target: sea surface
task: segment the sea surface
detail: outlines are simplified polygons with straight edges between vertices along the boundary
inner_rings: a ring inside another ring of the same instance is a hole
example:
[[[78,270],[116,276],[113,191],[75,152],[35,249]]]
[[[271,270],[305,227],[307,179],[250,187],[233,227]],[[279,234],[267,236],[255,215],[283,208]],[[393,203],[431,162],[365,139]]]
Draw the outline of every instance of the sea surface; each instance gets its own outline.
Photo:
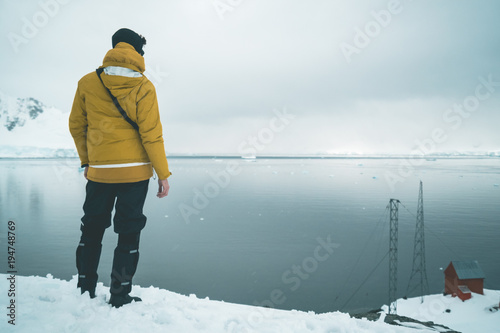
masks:
[[[419,295],[420,275],[408,286],[412,268],[419,182],[423,182],[426,264],[429,293],[441,293],[444,289],[443,271],[452,260],[477,260],[486,275],[485,288],[500,290],[500,158],[414,160],[381,158],[309,158],[190,158],[170,157],[169,162],[173,175],[169,179],[171,187],[169,197],[161,199],[156,198],[157,182],[151,179],[145,211],[148,220],[141,237],[139,266],[133,283],[144,287],[153,286],[188,295],[230,302],[318,312],[341,311],[358,312],[377,308],[388,303],[389,273],[389,199],[398,199],[398,297]],[[0,272],[7,273],[7,222],[12,219],[16,225],[16,268],[19,275],[48,275],[67,280],[76,275],[75,252],[80,234],[79,228],[86,183],[76,159],[0,159]],[[117,236],[110,227],[105,234],[99,270],[100,281],[109,286],[112,258]]]

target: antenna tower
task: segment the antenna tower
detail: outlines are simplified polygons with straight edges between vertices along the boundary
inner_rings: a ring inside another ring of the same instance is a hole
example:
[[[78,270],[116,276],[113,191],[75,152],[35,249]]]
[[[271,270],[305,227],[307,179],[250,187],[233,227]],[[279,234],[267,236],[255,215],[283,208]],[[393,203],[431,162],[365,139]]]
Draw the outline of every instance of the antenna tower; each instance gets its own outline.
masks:
[[[416,289],[420,287],[421,304],[424,300],[424,295],[428,294],[429,289],[426,271],[425,254],[425,246],[424,223],[423,200],[423,185],[421,180],[420,182],[419,195],[418,199],[417,214],[414,244],[413,267],[407,289],[407,296]],[[410,289],[413,280],[416,280],[412,289]]]
[[[389,264],[389,314],[396,314],[397,312],[396,296],[397,292],[397,279],[398,257],[398,205],[400,201],[396,199],[390,199],[390,229]]]

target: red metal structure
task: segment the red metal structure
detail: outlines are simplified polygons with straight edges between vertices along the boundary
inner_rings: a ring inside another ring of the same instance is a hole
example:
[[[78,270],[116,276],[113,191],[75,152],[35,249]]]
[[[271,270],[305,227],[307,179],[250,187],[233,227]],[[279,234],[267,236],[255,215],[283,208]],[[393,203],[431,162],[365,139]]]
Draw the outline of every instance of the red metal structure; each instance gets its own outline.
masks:
[[[472,293],[484,294],[483,287],[485,276],[477,261],[451,261],[447,268],[444,270],[445,278],[445,294],[451,294],[453,297],[458,296],[463,301],[472,298],[471,292]]]

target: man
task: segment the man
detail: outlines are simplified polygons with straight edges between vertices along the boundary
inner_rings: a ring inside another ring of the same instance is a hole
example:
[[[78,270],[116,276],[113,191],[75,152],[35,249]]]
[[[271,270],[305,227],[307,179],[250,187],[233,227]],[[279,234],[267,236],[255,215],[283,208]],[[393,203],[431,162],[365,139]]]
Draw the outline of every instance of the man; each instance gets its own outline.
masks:
[[[165,154],[162,131],[155,89],[153,85],[143,74],[145,67],[143,47],[146,43],[146,39],[129,29],[120,29],[112,37],[112,49],[104,56],[103,64],[97,71],[85,75],[79,82],[69,120],[69,127],[78,152],[87,182],[86,189],[86,198],[83,206],[84,214],[81,220],[81,237],[76,253],[76,261],[78,272],[78,285],[82,294],[87,292],[91,298],[95,298],[95,290],[98,277],[97,270],[101,252],[101,244],[104,232],[111,224],[111,211],[116,208],[113,220],[114,230],[118,235],[118,243],[114,253],[109,302],[114,308],[142,299],[130,296],[132,280],[138,264],[140,231],[144,228],[146,221],[143,211],[149,180],[153,174],[153,167],[158,177],[159,190],[156,197],[163,198],[169,193],[169,184],[167,178],[171,175]],[[115,97],[118,105],[114,104],[111,94]],[[120,106],[126,115],[122,116]],[[134,128],[134,121],[138,129]]]

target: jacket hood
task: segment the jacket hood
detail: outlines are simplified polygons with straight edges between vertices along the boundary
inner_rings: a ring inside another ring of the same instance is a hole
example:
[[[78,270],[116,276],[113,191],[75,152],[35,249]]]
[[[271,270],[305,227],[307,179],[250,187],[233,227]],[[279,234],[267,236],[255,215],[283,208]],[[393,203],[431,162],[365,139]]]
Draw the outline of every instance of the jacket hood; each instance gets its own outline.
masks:
[[[104,58],[103,63],[103,67],[112,66],[117,66],[124,67],[143,73],[145,70],[145,62],[143,57],[135,50],[133,46],[129,44],[124,42],[120,42],[112,49],[108,51]]]
[[[109,50],[104,58],[102,67],[115,66],[124,67],[142,73],[145,71],[145,64],[144,59],[129,43],[120,42],[113,49]],[[144,77],[137,77],[139,78],[120,76],[102,74],[101,77],[105,85],[112,93],[116,98],[122,98],[126,96],[138,85],[144,80]]]

